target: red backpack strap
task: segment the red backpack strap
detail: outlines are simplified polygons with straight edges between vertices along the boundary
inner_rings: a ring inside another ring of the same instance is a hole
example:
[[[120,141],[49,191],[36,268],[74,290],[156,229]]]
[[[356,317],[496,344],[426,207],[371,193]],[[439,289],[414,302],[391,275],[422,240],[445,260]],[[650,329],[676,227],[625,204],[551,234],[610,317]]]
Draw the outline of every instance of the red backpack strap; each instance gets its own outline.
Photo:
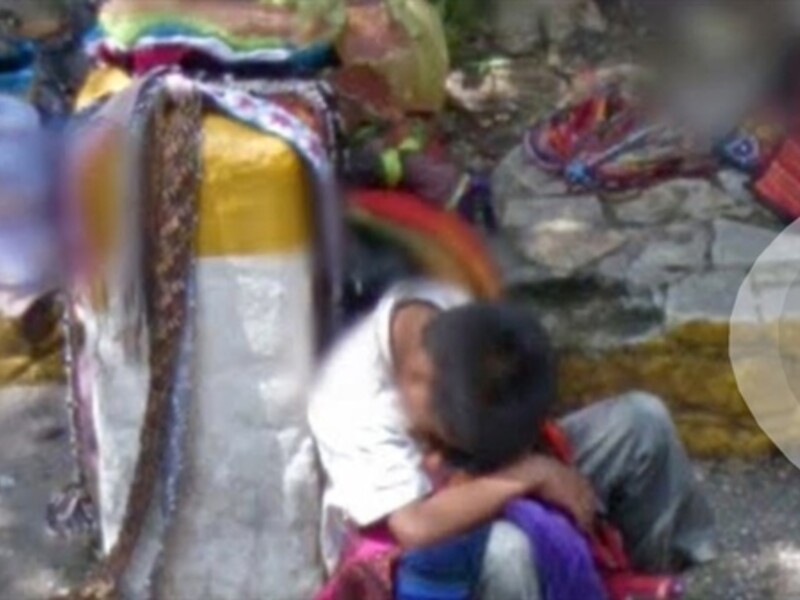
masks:
[[[560,426],[553,421],[546,421],[541,428],[541,434],[545,447],[552,452],[555,457],[567,464],[572,464],[573,460],[573,453],[571,444],[566,434]]]

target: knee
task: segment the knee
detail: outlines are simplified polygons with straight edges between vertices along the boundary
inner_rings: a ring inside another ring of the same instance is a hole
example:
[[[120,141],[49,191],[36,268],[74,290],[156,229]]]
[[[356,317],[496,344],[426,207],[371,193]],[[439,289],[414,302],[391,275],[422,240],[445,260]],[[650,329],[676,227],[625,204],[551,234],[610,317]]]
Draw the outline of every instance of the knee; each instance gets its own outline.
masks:
[[[653,450],[658,450],[668,447],[675,435],[674,424],[668,408],[660,398],[646,392],[636,391],[628,394],[621,399],[620,408],[624,425],[630,435]]]
[[[530,564],[532,560],[530,544],[526,535],[517,527],[510,523],[501,521],[492,526],[487,546],[487,557],[502,559],[511,558],[515,561],[526,561]]]
[[[635,391],[627,394],[622,399],[627,407],[631,421],[641,425],[648,425],[653,424],[658,425],[671,424],[671,415],[666,405],[659,397],[644,391]]]
[[[492,528],[489,538],[483,563],[483,570],[481,578],[482,598],[511,598],[534,599],[538,597],[538,580],[531,546],[526,535],[512,524],[505,522],[498,522]]]

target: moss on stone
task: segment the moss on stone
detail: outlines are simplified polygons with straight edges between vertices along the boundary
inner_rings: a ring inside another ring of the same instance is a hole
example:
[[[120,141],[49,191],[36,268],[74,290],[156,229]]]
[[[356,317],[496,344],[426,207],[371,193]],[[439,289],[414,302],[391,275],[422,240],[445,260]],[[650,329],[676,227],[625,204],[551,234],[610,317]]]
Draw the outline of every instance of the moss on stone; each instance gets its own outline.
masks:
[[[65,375],[63,360],[63,339],[57,322],[52,325],[43,338],[32,342],[25,337],[21,321],[17,319],[0,318],[0,387],[43,384],[63,382]]]
[[[729,328],[727,324],[689,323],[673,330],[663,337],[649,342],[598,353],[567,352],[561,361],[561,391],[566,406],[579,406],[633,389],[646,390],[663,398],[671,409],[684,441],[694,455],[705,457],[753,457],[769,453],[773,447],[756,423],[741,395],[731,365],[728,348]],[[754,345],[754,361],[758,353]]]

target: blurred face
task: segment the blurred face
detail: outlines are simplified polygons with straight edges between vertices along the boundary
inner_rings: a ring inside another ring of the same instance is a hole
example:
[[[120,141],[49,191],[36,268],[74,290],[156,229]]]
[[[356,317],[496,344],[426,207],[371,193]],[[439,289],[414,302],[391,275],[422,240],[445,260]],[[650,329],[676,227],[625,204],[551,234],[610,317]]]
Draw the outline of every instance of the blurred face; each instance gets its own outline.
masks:
[[[427,304],[415,303],[400,308],[395,312],[392,322],[392,346],[395,383],[400,393],[404,411],[414,434],[422,437],[434,435],[436,431],[431,404],[435,373],[435,368],[432,360],[423,345],[424,330],[439,312]]]
[[[410,351],[401,363],[396,366],[395,374],[396,382],[411,429],[417,436],[432,436],[436,434],[432,408],[432,391],[434,383],[435,371],[434,365],[430,357],[421,345],[418,350]]]
[[[410,432],[422,454],[422,467],[436,488],[468,480],[465,474],[448,463],[442,448],[449,447],[445,434],[438,425],[433,415],[432,404],[432,392],[436,373],[433,361],[421,345],[418,350],[411,352],[396,370],[396,383],[400,391],[404,408],[411,428]]]

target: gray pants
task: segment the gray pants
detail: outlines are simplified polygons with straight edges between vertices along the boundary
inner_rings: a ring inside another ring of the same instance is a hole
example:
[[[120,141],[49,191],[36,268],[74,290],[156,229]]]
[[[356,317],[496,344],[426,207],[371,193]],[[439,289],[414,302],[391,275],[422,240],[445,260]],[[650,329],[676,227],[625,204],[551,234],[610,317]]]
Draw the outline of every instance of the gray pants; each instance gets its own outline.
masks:
[[[578,469],[591,480],[608,517],[621,531],[635,566],[643,571],[664,572],[672,569],[678,564],[707,562],[716,556],[713,515],[696,482],[687,456],[680,442],[668,411],[660,400],[649,394],[634,392],[616,399],[597,404],[568,416],[560,423],[572,442]],[[497,523],[492,529],[484,561],[479,594],[480,600],[538,600],[539,584],[527,538],[509,523]]]

